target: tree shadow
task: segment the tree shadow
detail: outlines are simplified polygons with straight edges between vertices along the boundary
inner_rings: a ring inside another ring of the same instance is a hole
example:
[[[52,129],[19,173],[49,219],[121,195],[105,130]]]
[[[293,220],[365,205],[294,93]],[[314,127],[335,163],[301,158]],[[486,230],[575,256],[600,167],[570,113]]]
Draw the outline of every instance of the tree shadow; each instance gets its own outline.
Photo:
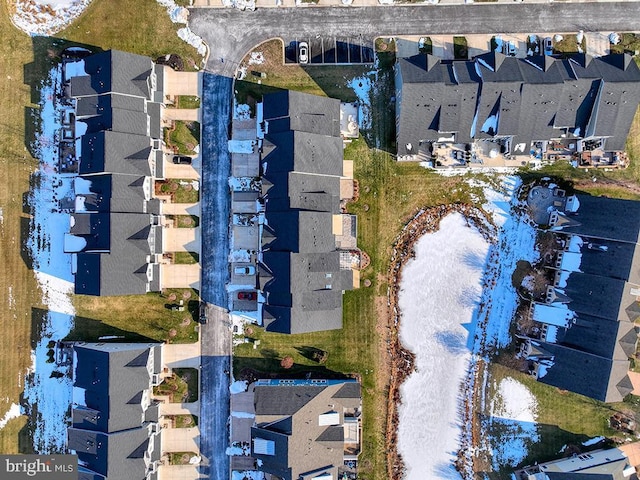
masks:
[[[294,364],[290,369],[284,369],[280,364],[280,360],[276,358],[242,357],[234,357],[234,377],[238,380],[245,380],[250,383],[259,379],[271,379],[275,378],[282,379],[346,379],[354,377],[335,371],[329,369],[324,366],[314,366],[298,364]]]
[[[321,349],[315,347],[307,346],[294,347],[302,356],[310,360],[320,363],[322,358],[326,358],[327,352]]]

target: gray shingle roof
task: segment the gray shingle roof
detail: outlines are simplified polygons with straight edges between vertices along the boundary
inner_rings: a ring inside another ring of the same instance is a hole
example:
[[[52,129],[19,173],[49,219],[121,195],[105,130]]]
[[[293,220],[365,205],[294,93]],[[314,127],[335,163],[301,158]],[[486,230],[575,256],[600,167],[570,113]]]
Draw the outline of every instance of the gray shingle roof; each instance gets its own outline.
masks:
[[[314,133],[325,136],[340,137],[340,116],[339,109],[340,101],[332,98],[322,97],[286,90],[264,96],[264,120],[269,122],[269,133],[285,132],[291,130],[301,132]]]
[[[570,59],[555,59],[549,56],[530,57],[523,59],[508,57],[496,52],[489,52],[471,61],[443,63],[431,56],[423,55],[398,60],[396,68],[396,90],[398,101],[396,105],[398,155],[417,154],[421,142],[435,141],[446,132],[456,132],[455,143],[466,143],[470,141],[469,132],[474,132],[474,138],[491,138],[497,136],[514,136],[516,143],[524,143],[527,149],[531,141],[546,140],[559,137],[563,132],[558,128],[568,128],[578,136],[608,137],[605,143],[606,150],[622,150],[640,98],[640,71],[628,55],[612,55],[596,58],[580,55]],[[479,98],[474,126],[474,116],[464,112],[476,112],[476,98]],[[489,119],[495,116],[497,120],[496,129],[489,128],[494,122]]]
[[[75,97],[107,93],[111,92],[144,97],[150,100],[150,90],[149,77],[152,71],[152,61],[147,57],[115,50],[110,50],[89,56],[84,59],[87,76],[75,77],[71,78],[71,95]]]
[[[343,409],[361,405],[359,388],[348,388],[351,392],[359,394],[354,397],[341,397],[336,394],[340,391],[347,392],[344,387],[353,381],[330,381],[325,385],[314,385],[276,386],[256,385],[254,391],[254,400],[256,416],[256,426],[251,429],[252,439],[259,438],[275,441],[275,455],[259,455],[252,447],[252,456],[261,461],[260,470],[276,475],[285,480],[296,480],[311,472],[321,473],[328,470],[337,479],[337,468],[343,465],[344,445],[344,431],[341,425],[320,425],[320,416],[330,411],[339,413],[341,423],[343,419]],[[271,430],[272,425],[278,425],[283,419],[291,423],[290,433],[282,433]]]
[[[151,176],[150,164],[151,144],[150,138],[146,136],[110,131],[104,131],[85,135],[81,139],[81,153],[79,173],[84,174],[102,173],[104,172]]]

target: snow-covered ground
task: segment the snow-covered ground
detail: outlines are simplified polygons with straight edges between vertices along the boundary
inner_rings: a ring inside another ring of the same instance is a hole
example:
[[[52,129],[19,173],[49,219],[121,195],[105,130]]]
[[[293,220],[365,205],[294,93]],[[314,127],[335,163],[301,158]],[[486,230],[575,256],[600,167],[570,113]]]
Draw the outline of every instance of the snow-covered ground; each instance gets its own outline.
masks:
[[[471,353],[469,346],[467,325],[473,320],[474,312],[482,291],[481,280],[489,245],[475,228],[470,228],[461,214],[452,214],[442,220],[439,231],[425,235],[415,244],[416,258],[408,262],[403,269],[399,305],[402,314],[400,336],[403,345],[416,354],[416,370],[401,387],[402,404],[399,408],[398,449],[407,467],[406,480],[422,480],[426,478],[460,478],[453,465],[459,445],[460,427],[458,423],[460,388],[468,370]]]
[[[489,436],[489,441],[494,442],[491,446],[493,454],[493,466],[496,470],[502,466],[508,465],[515,467],[526,458],[529,444],[539,441],[536,422],[537,416],[537,401],[525,385],[510,377],[501,380],[491,401],[490,415],[487,420]]]
[[[56,89],[61,79],[61,71],[58,66],[51,71],[47,81],[41,90],[39,129],[34,147],[39,161],[39,168],[34,174],[33,186],[29,196],[29,201],[33,214],[27,245],[32,258],[34,271],[42,293],[42,300],[47,309],[37,313],[41,322],[38,333],[39,340],[32,354],[33,364],[25,382],[24,397],[28,404],[27,410],[34,424],[34,447],[37,453],[61,452],[65,445],[67,412],[71,399],[71,381],[67,375],[69,367],[59,366],[49,360],[51,352],[48,342],[62,340],[72,328],[74,311],[70,296],[73,290],[73,279],[71,271],[71,255],[63,252],[64,235],[69,226],[69,214],[57,211],[57,200],[73,194],[71,176],[56,173],[56,167],[58,134],[61,124],[62,112],[55,102]],[[60,378],[51,378],[55,371],[65,375]]]
[[[416,370],[401,387],[402,404],[399,408],[398,447],[407,468],[406,479],[439,478],[462,478],[453,466],[459,450],[468,462],[473,453],[469,448],[470,424],[462,415],[464,402],[470,400],[475,387],[485,390],[487,379],[480,378],[481,385],[475,384],[480,360],[487,361],[489,352],[510,343],[509,327],[517,305],[517,294],[510,280],[518,260],[536,261],[538,255],[535,249],[535,231],[526,215],[516,214],[513,209],[519,202],[514,198],[521,181],[516,176],[497,177],[490,181],[470,180],[471,186],[483,188],[485,200],[483,207],[495,226],[495,243],[490,245],[475,228],[469,227],[461,215],[454,214],[442,220],[439,232],[426,235],[415,244],[416,257],[403,268],[399,305],[402,314],[400,336],[402,344],[416,355]],[[499,393],[489,407],[490,421],[484,424],[486,444],[495,466],[516,463],[526,456],[528,443],[523,441],[525,436],[536,442],[536,407],[534,398],[523,385],[510,378],[495,388]],[[513,399],[515,391],[520,397],[520,404]]]
[[[12,18],[13,23],[19,28],[30,35],[51,35],[61,30],[81,14],[92,0],[11,0],[15,2],[16,10]]]
[[[377,70],[374,70],[362,76],[353,78],[347,85],[354,91],[358,100],[358,104],[359,110],[358,114],[359,122],[359,128],[362,130],[370,130],[372,121],[371,110],[371,91]]]

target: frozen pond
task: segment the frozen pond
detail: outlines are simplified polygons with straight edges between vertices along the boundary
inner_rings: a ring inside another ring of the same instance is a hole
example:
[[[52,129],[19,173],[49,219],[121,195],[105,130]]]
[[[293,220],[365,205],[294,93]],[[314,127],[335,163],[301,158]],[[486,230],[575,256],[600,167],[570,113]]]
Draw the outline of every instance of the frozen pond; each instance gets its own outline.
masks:
[[[424,235],[414,246],[416,257],[404,266],[398,304],[402,313],[400,332],[400,339],[404,347],[416,354],[416,370],[400,388],[402,403],[399,408],[398,450],[406,464],[406,480],[441,479],[461,479],[454,467],[461,429],[459,422],[459,409],[462,383],[468,370],[471,353],[468,329],[482,292],[482,280],[489,244],[475,228],[470,228],[462,215],[455,213],[443,219],[437,232]]]

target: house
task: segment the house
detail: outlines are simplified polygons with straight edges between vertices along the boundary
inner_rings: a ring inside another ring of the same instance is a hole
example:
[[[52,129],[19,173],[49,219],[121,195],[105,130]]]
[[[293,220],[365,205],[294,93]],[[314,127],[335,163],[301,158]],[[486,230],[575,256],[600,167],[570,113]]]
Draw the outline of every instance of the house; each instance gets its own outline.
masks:
[[[514,477],[519,480],[621,480],[636,478],[635,468],[631,466],[629,460],[621,450],[614,448],[605,450],[597,450],[561,459],[529,466],[515,472]]]
[[[81,58],[66,58],[63,63],[64,101],[69,107],[65,114],[60,154],[60,169],[79,175],[74,178],[74,198],[69,207],[72,214],[68,233],[65,237],[65,251],[71,253],[76,293],[92,295],[113,295],[140,294],[160,290],[161,278],[160,262],[163,251],[163,239],[161,223],[161,203],[153,197],[154,180],[164,176],[161,119],[165,66],[154,64],[148,57],[112,50]]]
[[[342,328],[342,296],[344,291],[352,289],[357,279],[351,265],[349,250],[338,248],[344,236],[355,235],[355,221],[348,224],[354,227],[347,232],[343,231],[343,220],[346,215],[341,208],[342,194],[341,185],[345,178],[345,163],[343,159],[343,143],[340,137],[340,104],[338,100],[294,92],[285,91],[265,96],[260,108],[261,116],[258,120],[265,132],[262,142],[262,175],[261,200],[264,205],[264,223],[261,234],[261,253],[258,268],[258,286],[263,292],[266,300],[262,312],[262,320],[267,330],[288,333],[299,333]]]
[[[640,317],[640,241],[639,202],[581,195],[577,195],[575,203],[580,206],[574,211],[559,211],[561,221],[552,222],[551,231],[557,248],[552,258],[546,259],[544,276],[549,279],[544,298],[533,301],[530,319],[533,328],[519,333],[525,340],[520,354],[531,363],[531,371],[541,382],[607,402],[619,402],[632,391],[633,387],[628,376],[629,360],[635,356],[638,336],[634,322]],[[550,188],[538,186],[539,195],[552,197]],[[530,208],[541,208],[540,204],[530,194]],[[553,211],[545,214],[553,218]]]
[[[251,430],[251,455],[257,461],[258,469],[283,480],[316,479],[356,479],[357,460],[361,447],[361,386],[356,380],[259,380],[254,386],[255,425]]]
[[[160,344],[96,343],[73,343],[73,392],[72,421],[68,431],[68,449],[79,457],[79,480],[153,480],[157,478],[156,470],[161,453],[161,433],[158,422],[159,405],[151,400],[152,386],[157,383],[162,363],[162,348]]]
[[[506,160],[528,161],[532,159],[566,159],[585,166],[594,164],[604,166],[620,162],[620,154],[607,154],[622,151],[640,98],[640,70],[628,54],[613,54],[595,58],[585,54],[577,54],[567,58],[555,58],[551,56],[535,56],[519,59],[494,51],[467,61],[444,61],[431,55],[424,54],[398,60],[395,70],[397,145],[399,159],[429,161],[435,166],[464,166],[468,164],[488,162],[499,156]]]

